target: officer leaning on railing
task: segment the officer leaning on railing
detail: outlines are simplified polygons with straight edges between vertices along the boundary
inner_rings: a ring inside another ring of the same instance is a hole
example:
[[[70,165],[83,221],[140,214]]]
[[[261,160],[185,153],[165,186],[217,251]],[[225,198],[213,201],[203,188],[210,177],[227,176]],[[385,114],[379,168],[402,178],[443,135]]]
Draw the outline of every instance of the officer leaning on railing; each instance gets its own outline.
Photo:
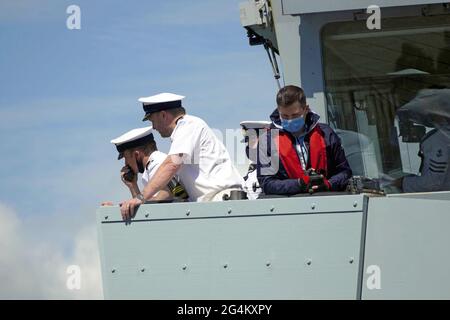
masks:
[[[137,183],[138,178],[138,174],[141,174],[141,182],[144,187],[152,177],[165,159],[167,155],[157,149],[157,145],[151,127],[144,127],[131,130],[112,140],[111,143],[115,145],[119,153],[118,160],[124,159],[124,165],[121,170],[120,175],[122,181],[129,190],[133,199],[142,195],[141,191]],[[153,197],[152,200],[171,200],[174,196],[169,187],[164,188]],[[102,202],[102,205],[113,205],[112,201]]]
[[[228,152],[223,144],[215,135],[209,126],[200,118],[187,114],[182,104],[183,96],[170,93],[162,93],[152,96],[140,98],[145,114],[144,121],[151,121],[154,130],[158,131],[163,138],[170,138],[172,142],[167,156],[143,190],[141,198],[134,198],[121,202],[121,213],[123,218],[127,220],[134,216],[137,208],[146,201],[151,199],[177,175],[188,193],[190,201],[222,201],[224,196],[231,196],[232,191],[241,191],[243,179],[233,164]]]

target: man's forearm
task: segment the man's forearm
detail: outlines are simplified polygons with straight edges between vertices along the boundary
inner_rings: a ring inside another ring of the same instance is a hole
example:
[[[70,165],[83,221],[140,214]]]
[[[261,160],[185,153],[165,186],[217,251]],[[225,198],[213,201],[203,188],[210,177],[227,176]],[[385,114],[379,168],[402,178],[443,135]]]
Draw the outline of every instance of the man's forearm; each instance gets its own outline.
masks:
[[[259,183],[265,194],[288,195],[298,194],[302,192],[298,179],[279,179],[275,177],[258,177]]]
[[[129,187],[130,192],[132,196],[132,198],[135,198],[138,194],[142,193],[141,192],[137,184],[135,185],[133,185]]]
[[[153,177],[145,187],[143,191],[143,195],[145,199],[150,199],[159,191],[165,188],[169,182],[177,172],[181,165],[178,165],[172,162],[172,161],[169,155],[161,165],[156,172]]]
[[[167,187],[161,190],[154,196],[149,200],[156,200],[154,201],[163,200],[171,200],[173,199],[173,195]]]

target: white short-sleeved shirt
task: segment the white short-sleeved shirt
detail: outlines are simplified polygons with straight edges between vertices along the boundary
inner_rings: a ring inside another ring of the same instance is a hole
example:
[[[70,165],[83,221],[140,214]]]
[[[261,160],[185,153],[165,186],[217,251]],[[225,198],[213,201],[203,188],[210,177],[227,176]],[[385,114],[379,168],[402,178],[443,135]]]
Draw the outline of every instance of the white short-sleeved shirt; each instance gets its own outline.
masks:
[[[144,187],[146,186],[167,156],[168,155],[164,153],[159,151],[153,151],[150,156],[144,172],[141,177],[141,181]]]
[[[223,190],[231,188],[242,188],[243,180],[238,171],[233,164],[229,154],[222,142],[216,136],[206,123],[201,119],[197,117],[189,115],[185,115],[177,121],[177,124],[171,136],[172,144],[168,155],[183,155],[183,164],[178,172],[179,179],[188,193],[190,201],[208,201],[215,194]]]

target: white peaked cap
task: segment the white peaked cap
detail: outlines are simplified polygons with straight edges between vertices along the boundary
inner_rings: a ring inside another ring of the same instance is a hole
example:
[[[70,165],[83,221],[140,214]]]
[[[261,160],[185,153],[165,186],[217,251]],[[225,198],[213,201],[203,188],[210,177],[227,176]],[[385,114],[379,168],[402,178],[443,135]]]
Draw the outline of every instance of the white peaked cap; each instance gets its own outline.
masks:
[[[186,97],[171,93],[161,93],[159,94],[147,97],[142,97],[137,100],[142,103],[143,103],[143,107],[145,114],[143,121],[148,120],[148,116],[152,113],[175,108],[182,107],[181,101]]]
[[[123,158],[123,153],[125,150],[144,145],[154,140],[152,132],[152,126],[149,127],[139,128],[131,130],[112,140],[111,139],[111,143],[116,145],[116,147],[119,153],[119,159]]]
[[[163,103],[183,100],[186,96],[183,96],[171,93],[162,93],[151,96],[138,98],[138,101],[147,105]]]
[[[271,124],[271,122],[269,121],[244,121],[240,122],[241,127],[246,130],[251,129],[259,129],[270,128]]]

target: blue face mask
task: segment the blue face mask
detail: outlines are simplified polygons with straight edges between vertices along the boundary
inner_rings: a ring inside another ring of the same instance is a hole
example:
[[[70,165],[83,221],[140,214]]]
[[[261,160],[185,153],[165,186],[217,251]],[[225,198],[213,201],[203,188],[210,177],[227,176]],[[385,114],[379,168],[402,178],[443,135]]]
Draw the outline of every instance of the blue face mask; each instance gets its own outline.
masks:
[[[281,117],[281,124],[284,130],[285,130],[291,133],[295,133],[299,131],[304,127],[305,123],[304,117],[302,116],[300,117],[289,120],[283,119]]]

